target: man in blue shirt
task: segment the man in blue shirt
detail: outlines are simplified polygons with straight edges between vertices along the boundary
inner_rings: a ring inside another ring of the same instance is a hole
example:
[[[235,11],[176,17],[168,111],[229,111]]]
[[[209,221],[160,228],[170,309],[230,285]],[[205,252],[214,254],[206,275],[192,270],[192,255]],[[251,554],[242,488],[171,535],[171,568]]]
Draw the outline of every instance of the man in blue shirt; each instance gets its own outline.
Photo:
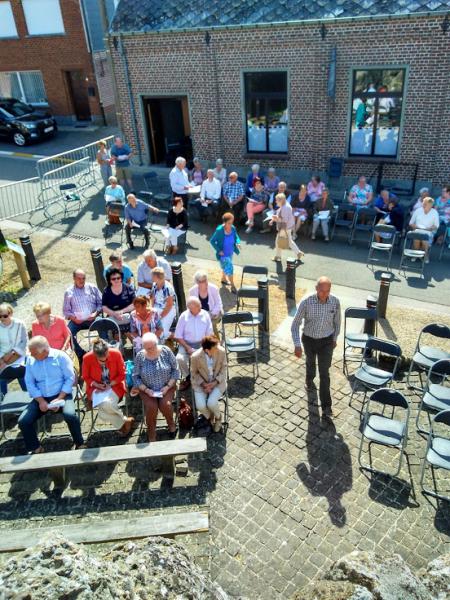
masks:
[[[127,204],[125,208],[125,218],[127,222],[125,228],[127,243],[130,249],[134,249],[134,244],[131,238],[131,231],[133,227],[140,229],[144,235],[145,241],[145,248],[148,248],[150,239],[148,227],[148,218],[149,210],[156,214],[160,211],[158,209],[136,198],[135,194],[128,194],[127,199]]]
[[[64,419],[68,426],[76,449],[85,448],[79,419],[76,413],[74,401],[72,397],[72,390],[75,380],[75,375],[72,362],[68,355],[62,351],[50,348],[47,340],[42,336],[34,336],[28,344],[30,355],[27,359],[26,366],[25,380],[28,392],[33,399],[22,413],[18,423],[22,433],[27,451],[33,454],[42,453],[44,450],[40,443],[36,434],[35,424],[44,414],[59,411],[61,406],[52,406],[52,402],[63,401],[62,412]]]
[[[132,189],[132,178],[130,166],[130,158],[132,154],[132,150],[128,145],[123,143],[122,139],[117,135],[114,140],[114,143],[111,148],[110,153],[116,168],[116,177],[124,187],[126,181],[130,189]]]
[[[245,193],[243,184],[238,179],[238,174],[232,171],[229,175],[229,179],[223,188],[223,203],[225,210],[233,213],[237,225],[239,222],[243,207],[243,202]]]

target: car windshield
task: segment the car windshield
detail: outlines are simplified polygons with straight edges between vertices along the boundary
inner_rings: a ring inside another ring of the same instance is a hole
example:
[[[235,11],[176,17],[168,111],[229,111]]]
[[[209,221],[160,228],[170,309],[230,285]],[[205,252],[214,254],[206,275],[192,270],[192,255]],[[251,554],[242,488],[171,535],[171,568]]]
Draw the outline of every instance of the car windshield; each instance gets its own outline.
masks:
[[[11,118],[14,117],[21,117],[25,115],[29,114],[33,111],[32,107],[28,105],[17,100],[7,100],[9,101],[4,101],[0,103],[0,107],[2,108],[4,113]]]

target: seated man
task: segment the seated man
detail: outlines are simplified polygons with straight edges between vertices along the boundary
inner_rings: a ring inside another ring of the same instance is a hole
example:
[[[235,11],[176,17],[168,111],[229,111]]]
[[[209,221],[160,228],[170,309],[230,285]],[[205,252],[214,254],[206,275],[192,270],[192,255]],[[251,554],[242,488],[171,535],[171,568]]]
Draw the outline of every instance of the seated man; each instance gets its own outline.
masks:
[[[425,250],[425,263],[429,263],[429,249],[433,241],[433,237],[439,226],[439,216],[437,211],[433,208],[434,200],[430,197],[423,199],[422,207],[416,210],[413,214],[409,224],[411,229],[417,231],[426,232],[428,235],[428,241],[414,241],[414,248]]]
[[[373,208],[377,214],[377,222],[385,217],[389,211],[389,204],[392,199],[397,199],[397,197],[387,189],[382,189],[378,196],[375,200]]]
[[[200,348],[202,339],[206,336],[213,334],[212,322],[208,312],[202,309],[200,300],[196,297],[189,297],[187,301],[187,310],[180,314],[175,331],[174,336],[179,345],[178,353],[176,357],[181,376],[184,380],[179,389],[186,389],[190,384],[190,357],[196,349]]]
[[[161,267],[164,271],[165,279],[170,282],[172,281],[172,273],[171,266],[165,258],[157,256],[154,250],[149,249],[144,251],[142,258],[143,260],[139,263],[137,272],[138,288],[138,295],[148,295],[153,285],[152,270],[156,267]]]
[[[86,275],[82,269],[74,269],[73,274],[74,284],[67,289],[64,295],[63,312],[65,318],[69,321],[68,326],[74,341],[74,350],[77,356],[81,367],[81,362],[85,353],[77,341],[77,335],[79,331],[88,329],[102,309],[102,298],[99,289],[94,285],[86,282]]]
[[[124,279],[124,283],[129,285],[133,285],[133,280],[134,276],[130,268],[127,264],[123,263],[122,252],[118,250],[111,253],[109,257],[110,265],[104,268],[103,274],[106,280],[107,274],[112,268],[117,268],[123,273]]]
[[[148,248],[150,241],[150,235],[147,227],[148,223],[148,213],[151,211],[156,214],[160,210],[136,198],[135,194],[128,194],[127,199],[127,204],[125,207],[125,215],[126,223],[125,230],[127,243],[130,249],[134,249],[134,245],[131,238],[131,231],[134,226],[140,229],[144,235],[146,248]]]
[[[83,362],[82,376],[86,386],[86,393],[91,409],[98,408],[99,417],[103,420],[112,424],[118,431],[120,437],[127,437],[130,433],[135,419],[131,417],[125,417],[118,406],[119,402],[126,393],[124,360],[120,351],[109,347],[108,343],[102,339],[97,339],[93,344],[93,349],[85,355]]]
[[[377,223],[381,225],[393,225],[398,233],[402,233],[404,222],[404,212],[402,206],[400,205],[397,197],[393,196],[389,201],[382,219]],[[392,236],[388,233],[383,232],[375,235],[375,241],[380,242],[385,239],[390,243]]]
[[[28,392],[33,399],[19,417],[18,424],[23,436],[27,452],[35,454],[45,452],[36,434],[35,424],[47,411],[54,412],[61,410],[69,429],[76,449],[85,448],[80,423],[72,396],[72,389],[75,379],[73,364],[67,354],[62,351],[50,348],[47,340],[42,336],[35,336],[29,341],[28,348],[31,356],[27,357],[25,379]],[[54,407],[52,401],[56,402]]]
[[[201,184],[200,198],[195,204],[200,219],[206,221],[208,215],[216,216],[217,214],[221,196],[221,186],[220,181],[214,178],[214,172],[212,169],[208,169],[207,174],[207,179]]]
[[[360,176],[357,183],[350,190],[348,197],[348,202],[354,205],[358,209],[364,207],[368,207],[371,203],[373,199],[373,189],[371,185],[367,184],[365,176]]]
[[[235,218],[236,225],[238,223],[243,209],[244,191],[244,185],[238,180],[238,176],[236,172],[231,172],[229,176],[229,181],[223,186],[223,202],[226,211],[232,212]]]

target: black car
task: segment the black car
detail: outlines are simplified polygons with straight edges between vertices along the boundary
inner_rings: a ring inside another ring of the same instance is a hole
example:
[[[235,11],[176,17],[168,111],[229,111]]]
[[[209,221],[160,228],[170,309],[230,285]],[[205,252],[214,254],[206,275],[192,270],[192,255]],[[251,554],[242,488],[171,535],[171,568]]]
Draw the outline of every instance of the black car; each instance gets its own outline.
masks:
[[[56,122],[50,113],[36,110],[35,108],[16,99],[0,97],[0,136],[9,138],[18,146],[23,146],[29,143],[53,136],[57,130]]]

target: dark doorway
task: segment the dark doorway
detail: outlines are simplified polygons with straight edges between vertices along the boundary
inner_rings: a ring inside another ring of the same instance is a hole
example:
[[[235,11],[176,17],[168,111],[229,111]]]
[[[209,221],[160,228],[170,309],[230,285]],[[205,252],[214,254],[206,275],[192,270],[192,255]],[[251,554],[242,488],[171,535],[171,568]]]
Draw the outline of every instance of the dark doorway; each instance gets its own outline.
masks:
[[[75,71],[66,71],[66,79],[74,114],[75,114],[77,120],[82,121],[91,120],[91,115],[87,91],[85,78],[82,71],[75,70]]]
[[[173,97],[169,98],[143,98],[147,130],[147,139],[152,164],[159,164],[163,163],[169,166],[173,166],[174,160],[178,155],[184,156],[188,161],[192,160],[192,148],[190,122],[187,97]]]

